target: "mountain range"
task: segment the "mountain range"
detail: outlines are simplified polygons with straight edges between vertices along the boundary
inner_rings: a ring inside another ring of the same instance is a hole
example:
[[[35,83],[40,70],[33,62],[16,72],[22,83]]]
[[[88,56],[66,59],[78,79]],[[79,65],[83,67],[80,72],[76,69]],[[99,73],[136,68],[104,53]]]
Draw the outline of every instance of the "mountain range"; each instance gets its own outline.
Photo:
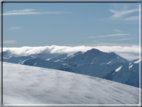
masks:
[[[99,50],[92,48],[94,49],[89,50],[85,52],[80,52],[80,51],[73,54],[69,54],[65,53],[61,54],[46,54],[44,53],[32,54],[25,56],[18,56],[11,54],[8,52],[4,52],[3,55],[3,61],[5,62],[18,63],[18,64],[34,66],[47,68],[61,70],[75,73],[87,75],[97,77],[106,79],[125,84],[137,87],[139,87],[139,62],[140,64],[141,60],[137,59],[133,61],[129,61],[113,52],[107,53],[108,52],[103,52]]]

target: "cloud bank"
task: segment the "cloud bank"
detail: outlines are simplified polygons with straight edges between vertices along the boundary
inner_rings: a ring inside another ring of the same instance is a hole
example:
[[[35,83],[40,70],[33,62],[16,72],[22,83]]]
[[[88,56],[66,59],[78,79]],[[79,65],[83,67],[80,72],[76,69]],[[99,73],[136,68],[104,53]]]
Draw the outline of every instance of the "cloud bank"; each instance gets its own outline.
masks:
[[[104,52],[114,52],[119,55],[129,60],[131,60],[139,58],[139,54],[140,50],[139,46],[122,46],[124,47],[120,46],[73,46],[75,47],[67,46],[59,46],[54,45],[50,46],[46,46],[32,47],[26,47],[28,46],[20,47],[16,47],[8,48],[4,47],[3,50],[5,53],[6,51],[12,53],[10,54],[21,55],[28,55],[35,54],[44,53],[51,54],[56,53],[61,54],[65,53],[72,54],[79,51],[86,52],[86,51],[91,49],[94,48]]]

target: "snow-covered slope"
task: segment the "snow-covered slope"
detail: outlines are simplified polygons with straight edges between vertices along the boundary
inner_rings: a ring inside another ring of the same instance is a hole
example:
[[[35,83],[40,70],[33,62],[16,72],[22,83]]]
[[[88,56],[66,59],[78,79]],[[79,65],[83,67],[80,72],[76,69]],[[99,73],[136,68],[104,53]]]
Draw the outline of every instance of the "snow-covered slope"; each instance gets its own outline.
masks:
[[[4,104],[138,104],[139,102],[139,92],[138,88],[118,83],[103,79],[84,75],[73,73],[57,70],[29,66],[17,64],[8,63],[4,62],[3,65],[3,73],[4,97],[3,95]]]

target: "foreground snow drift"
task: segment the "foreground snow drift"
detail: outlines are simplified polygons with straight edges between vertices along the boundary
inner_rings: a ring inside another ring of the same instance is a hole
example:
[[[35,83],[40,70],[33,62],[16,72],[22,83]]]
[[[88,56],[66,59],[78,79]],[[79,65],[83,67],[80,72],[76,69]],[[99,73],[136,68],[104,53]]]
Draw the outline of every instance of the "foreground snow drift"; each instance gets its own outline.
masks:
[[[73,73],[62,71],[43,68],[37,67],[28,66],[17,64],[13,64],[4,62],[3,64],[4,93],[4,104],[138,104],[139,102],[139,89],[131,86],[125,85],[107,80],[102,79],[94,77],[84,75]]]

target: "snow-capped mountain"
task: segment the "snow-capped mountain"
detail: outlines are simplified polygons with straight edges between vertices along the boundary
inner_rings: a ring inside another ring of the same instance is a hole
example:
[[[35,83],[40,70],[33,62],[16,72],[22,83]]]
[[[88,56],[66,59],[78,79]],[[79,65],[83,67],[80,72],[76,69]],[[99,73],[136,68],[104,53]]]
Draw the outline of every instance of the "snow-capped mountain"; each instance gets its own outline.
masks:
[[[33,58],[33,56],[11,56],[9,57],[4,57],[3,60],[5,62],[18,63],[20,63],[25,60]]]
[[[84,64],[96,64],[100,63],[98,64],[109,63],[122,62],[126,63],[129,62],[129,61],[121,57],[113,52],[109,53],[103,52],[96,49],[90,49],[92,50],[88,50],[88,51],[83,53],[81,52],[76,53],[71,56],[67,57],[62,60],[62,62],[65,62],[70,64],[71,63],[75,63],[79,65]]]
[[[134,86],[139,87],[139,63],[135,63],[131,62],[128,64],[126,64],[122,65],[115,70],[113,71],[109,74],[104,77],[104,78],[114,81],[130,85]]]
[[[26,60],[25,60],[19,64],[34,66],[48,68],[56,69],[61,70],[66,70],[64,69],[69,68],[71,67],[67,64],[62,63],[58,62],[54,62],[46,60],[39,58],[34,58]]]
[[[56,57],[46,60],[41,59],[39,58],[29,59],[22,62],[22,64],[27,65],[32,65],[40,67],[50,68],[64,70],[62,69],[66,68],[66,71],[74,72],[88,75],[92,76],[101,77],[101,78],[108,74],[109,73],[113,70],[114,70],[121,65],[125,63],[126,63],[130,62],[128,61],[123,58],[119,56],[114,53],[105,53],[100,51],[96,49],[92,49],[84,53],[80,52],[78,52],[72,55],[68,55],[68,57],[66,54],[62,55],[60,55]],[[56,59],[58,60],[55,60]]]
[[[103,79],[95,77],[84,75],[57,70],[38,67],[29,66],[4,62],[3,65],[3,97],[4,105],[6,106],[10,106],[10,104],[22,104],[22,106],[28,104],[41,104],[52,104],[52,106],[55,104],[98,104],[96,105],[108,104],[112,105],[113,104],[120,104],[124,106],[126,105],[124,104],[138,105],[139,103],[139,89],[135,87]],[[74,106],[76,105],[71,105]]]
[[[46,52],[34,53],[26,54],[28,55],[22,54],[17,54],[10,52],[12,51],[6,50],[8,51],[4,51],[3,54],[3,58],[6,59],[7,59],[7,61],[11,59],[8,59],[13,57],[14,60],[14,56],[17,60],[18,58],[21,59],[21,57],[34,57],[44,59],[46,59],[55,57],[62,54],[54,53]],[[29,58],[24,58],[27,59]]]
[[[31,56],[24,56],[23,60],[20,59],[20,62],[18,62],[19,58],[22,58],[20,57],[12,57],[5,59],[4,60],[4,61],[17,63],[17,62],[24,65],[36,66],[40,67],[49,68],[67,71],[76,73],[83,74],[91,76],[103,78],[118,82],[134,86],[138,87],[139,81],[139,63],[137,60],[131,61],[129,61],[116,54],[113,52],[109,53],[100,51],[101,50],[93,49],[92,49],[85,52],[79,52],[72,54],[57,54],[49,55],[49,53],[47,54],[44,53],[44,55],[35,54],[29,55]]]

